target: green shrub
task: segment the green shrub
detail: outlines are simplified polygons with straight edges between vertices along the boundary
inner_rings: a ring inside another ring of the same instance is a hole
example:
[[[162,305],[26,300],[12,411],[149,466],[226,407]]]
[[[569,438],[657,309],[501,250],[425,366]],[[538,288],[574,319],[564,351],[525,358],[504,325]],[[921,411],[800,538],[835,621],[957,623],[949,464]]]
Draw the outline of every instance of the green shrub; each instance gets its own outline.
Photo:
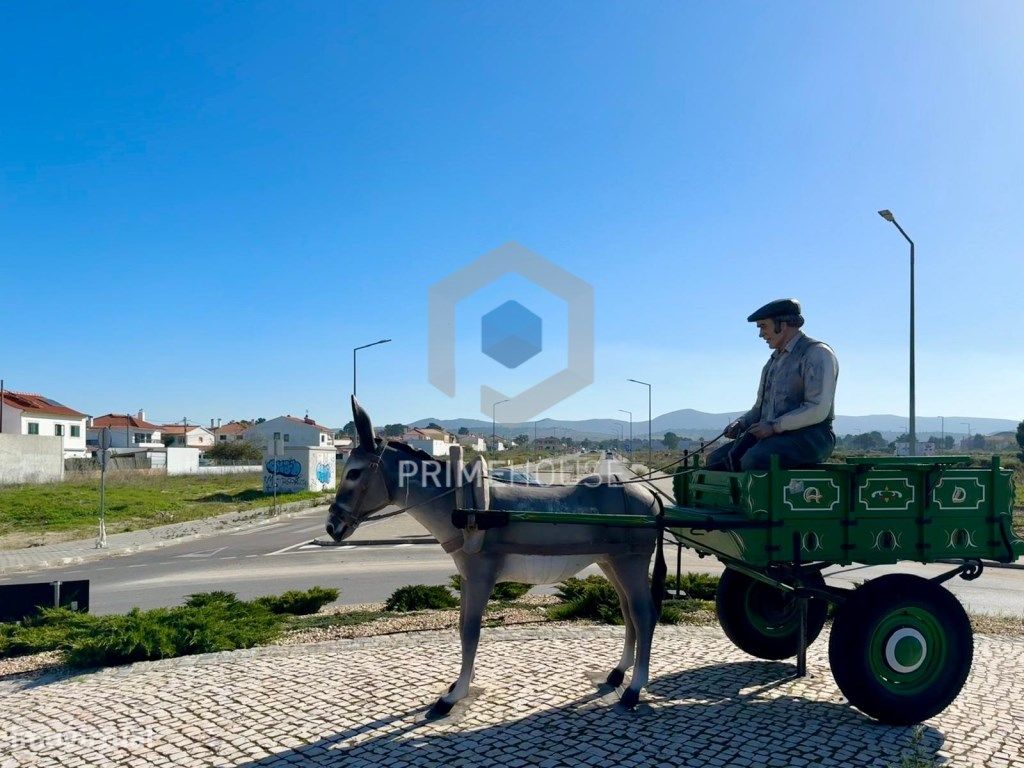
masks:
[[[198,606],[188,605],[169,609],[133,610],[126,615],[99,617],[89,631],[76,634],[66,652],[66,660],[70,665],[84,667],[113,665],[178,656],[246,648],[269,642],[279,634],[283,619],[260,605],[240,601],[214,600]]]
[[[593,575],[584,579],[570,578],[557,585],[557,594],[562,603],[549,607],[548,615],[552,620],[585,619],[616,625],[620,625],[624,623],[617,593],[611,583],[603,576]],[[684,620],[684,612],[675,606],[663,606],[660,623],[667,624],[677,624]]]
[[[595,620],[610,624],[622,624],[623,620],[619,606],[618,595],[611,583],[605,577],[593,575],[583,579],[572,577],[560,583],[556,589],[556,594],[562,602],[548,609],[548,616],[556,621],[575,618]]]
[[[458,606],[458,601],[446,587],[442,586],[414,585],[408,585],[395,590],[387,600],[385,606],[385,611],[403,612],[432,609],[452,608]]]
[[[235,593],[224,591],[213,591],[202,593],[196,593],[188,596],[184,606],[195,608],[199,608],[216,603],[224,603],[229,604],[238,602]]]
[[[510,581],[508,582],[498,582],[493,588],[489,599],[501,602],[505,602],[517,600],[522,597],[531,589],[533,585],[528,583]],[[461,578],[460,574],[453,574],[450,578],[450,587],[457,592],[461,592]]]
[[[73,640],[79,633],[86,632],[96,623],[97,617],[64,608],[43,609],[39,615],[20,623],[5,624],[3,632],[4,638],[2,656],[20,656],[55,650],[67,649]]]
[[[339,595],[339,589],[316,586],[306,590],[291,590],[277,596],[269,596],[257,598],[254,602],[263,606],[273,613],[278,614],[304,615],[317,613],[324,606],[338,599]]]
[[[689,572],[682,573],[678,581],[674,574],[666,578],[666,591],[671,595],[675,595],[677,584],[685,596],[691,599],[708,600],[715,600],[720,577],[706,574]]]

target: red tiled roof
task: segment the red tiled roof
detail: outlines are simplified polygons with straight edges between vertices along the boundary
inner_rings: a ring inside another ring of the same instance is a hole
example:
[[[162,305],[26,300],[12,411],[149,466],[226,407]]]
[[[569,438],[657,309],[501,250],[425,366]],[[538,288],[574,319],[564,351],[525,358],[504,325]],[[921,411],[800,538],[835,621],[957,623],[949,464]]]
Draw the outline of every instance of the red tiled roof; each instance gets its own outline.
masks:
[[[293,417],[287,414],[286,416],[282,417],[296,423],[313,427],[324,433],[333,434],[335,431],[322,425],[317,424],[314,420],[308,417],[304,418]]]
[[[242,433],[250,426],[239,422],[230,422],[214,429],[215,433],[231,435]]]
[[[182,434],[184,430],[184,426],[180,424],[168,424],[155,427],[165,434]],[[190,432],[196,429],[203,429],[209,432],[209,430],[200,424],[188,424],[188,431]]]
[[[97,428],[108,427],[112,428],[121,427],[128,427],[146,429],[154,431],[161,431],[160,427],[156,425],[140,419],[135,416],[120,414],[108,414],[103,416],[95,417],[91,428]]]
[[[3,395],[3,401],[9,406],[31,413],[65,416],[84,418],[86,414],[80,413],[49,398],[36,394],[5,391]]]

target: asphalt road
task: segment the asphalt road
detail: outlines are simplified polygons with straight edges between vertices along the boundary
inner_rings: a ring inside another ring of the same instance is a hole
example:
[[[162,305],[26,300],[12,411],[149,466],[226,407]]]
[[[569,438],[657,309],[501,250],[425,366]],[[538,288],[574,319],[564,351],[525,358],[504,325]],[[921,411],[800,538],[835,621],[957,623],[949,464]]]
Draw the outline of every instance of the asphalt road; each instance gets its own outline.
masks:
[[[318,508],[281,520],[145,552],[59,568],[24,573],[0,578],[0,584],[62,579],[90,579],[90,610],[97,614],[122,613],[134,607],[149,608],[179,604],[191,593],[214,590],[229,590],[244,599],[319,585],[341,589],[340,603],[349,604],[383,601],[395,589],[406,584],[444,584],[456,568],[437,543],[323,547],[309,544],[315,539],[327,540],[324,530],[325,508]],[[1024,571],[988,568],[980,579],[968,583],[957,578],[946,584],[970,610],[990,614],[1019,616],[1024,614]],[[897,566],[835,568],[826,573],[833,583],[861,581],[884,572],[916,573],[929,577],[941,572],[947,567],[906,564]],[[723,567],[715,560],[683,550],[683,570],[720,573]],[[430,541],[428,534],[410,520],[401,533]],[[627,475],[625,467],[618,461],[604,462],[602,469]],[[383,531],[386,521],[362,527],[361,532],[372,536],[375,524]],[[666,548],[670,572],[674,571],[675,548]],[[666,481],[657,484],[667,490]]]

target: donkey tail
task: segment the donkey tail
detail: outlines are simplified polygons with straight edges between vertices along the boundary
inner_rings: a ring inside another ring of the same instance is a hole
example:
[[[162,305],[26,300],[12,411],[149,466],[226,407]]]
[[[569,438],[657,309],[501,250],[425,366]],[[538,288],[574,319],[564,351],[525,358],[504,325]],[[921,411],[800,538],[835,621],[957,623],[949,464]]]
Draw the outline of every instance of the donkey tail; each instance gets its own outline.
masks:
[[[659,511],[657,516],[658,524],[658,540],[651,586],[652,598],[655,614],[655,622],[660,619],[667,575],[667,568],[663,550],[664,542],[665,506],[659,497],[655,496],[659,506]]]

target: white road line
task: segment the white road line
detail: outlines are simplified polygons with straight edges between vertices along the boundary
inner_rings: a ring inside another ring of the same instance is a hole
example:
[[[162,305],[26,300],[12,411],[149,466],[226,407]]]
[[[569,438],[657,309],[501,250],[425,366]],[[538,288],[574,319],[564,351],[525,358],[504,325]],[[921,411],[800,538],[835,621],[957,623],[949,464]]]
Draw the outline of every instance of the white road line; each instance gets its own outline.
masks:
[[[212,550],[202,551],[184,554],[176,556],[178,558],[210,558],[229,547],[225,546]]]
[[[114,570],[117,568],[113,567],[101,567],[94,569],[97,571],[101,571]]]
[[[402,548],[415,546],[411,543],[398,543],[400,544],[393,545],[392,548]]]
[[[136,568],[145,567],[151,564],[147,563],[144,563],[142,564],[138,564],[128,565],[125,567],[130,568]]]
[[[267,553],[266,556],[271,556],[276,555],[283,554],[295,549],[308,545],[311,542],[303,541],[298,543],[288,546],[270,553]]]
[[[240,536],[261,533],[273,529],[282,527],[286,524],[280,522],[276,523],[260,525],[250,528],[241,530],[237,532],[228,534],[231,536]]]
[[[257,554],[251,554],[249,555],[245,555],[245,558],[256,558],[261,556]]]

